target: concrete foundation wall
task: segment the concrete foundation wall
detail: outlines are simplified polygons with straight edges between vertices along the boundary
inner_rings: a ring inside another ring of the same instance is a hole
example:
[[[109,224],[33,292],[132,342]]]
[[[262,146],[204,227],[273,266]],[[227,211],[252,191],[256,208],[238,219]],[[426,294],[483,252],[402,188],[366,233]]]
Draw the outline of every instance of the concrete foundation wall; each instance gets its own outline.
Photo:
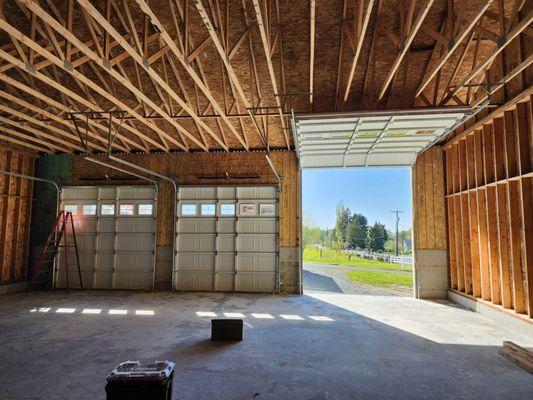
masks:
[[[299,293],[300,289],[300,267],[301,269],[300,251],[300,247],[280,247],[279,258],[280,277],[283,277],[280,281],[280,293],[287,294],[292,294]]]
[[[476,312],[500,325],[519,333],[527,337],[533,337],[533,322],[525,316],[510,315],[509,313],[495,307],[487,302],[478,301],[477,299],[473,299],[449,290],[448,295],[448,299],[461,306]]]
[[[416,250],[415,283],[416,287],[415,289],[416,297],[424,299],[443,299],[447,298],[448,283],[447,254],[447,250]]]

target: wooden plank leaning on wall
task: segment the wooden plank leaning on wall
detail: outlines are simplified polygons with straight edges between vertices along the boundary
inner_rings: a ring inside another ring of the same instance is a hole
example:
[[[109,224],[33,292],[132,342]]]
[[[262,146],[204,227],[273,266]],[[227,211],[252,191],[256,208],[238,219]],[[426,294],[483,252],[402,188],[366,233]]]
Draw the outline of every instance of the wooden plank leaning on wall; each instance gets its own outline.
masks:
[[[27,265],[33,190],[33,182],[26,179],[0,174],[0,272],[0,283],[5,284],[23,281],[27,276]],[[21,152],[6,148],[0,148],[0,169],[12,172],[34,176],[35,160],[35,154]]]
[[[533,319],[533,131],[532,94],[525,90],[524,95],[497,110],[494,114],[480,121],[444,145],[446,180],[446,191],[448,220],[449,248],[450,289],[491,303],[518,314],[526,314]],[[468,285],[469,277],[465,270],[471,268],[472,287]]]

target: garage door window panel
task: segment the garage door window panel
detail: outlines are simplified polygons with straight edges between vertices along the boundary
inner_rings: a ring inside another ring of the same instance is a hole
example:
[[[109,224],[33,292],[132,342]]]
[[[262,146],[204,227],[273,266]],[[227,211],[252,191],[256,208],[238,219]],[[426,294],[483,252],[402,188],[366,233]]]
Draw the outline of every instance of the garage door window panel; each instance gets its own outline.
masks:
[[[120,204],[119,209],[119,215],[122,216],[133,216],[134,214],[135,207],[134,204]]]
[[[205,204],[201,204],[200,210],[200,214],[203,216],[215,216],[216,214],[216,204],[207,204],[203,203]]]
[[[96,214],[97,208],[96,204],[84,204],[82,208],[82,214],[85,216],[95,216]]]
[[[240,216],[255,216],[257,212],[257,208],[255,203],[241,203],[239,206],[239,212]]]
[[[138,205],[138,215],[145,216],[149,216],[153,215],[153,204],[146,203],[142,203]]]
[[[234,203],[223,203],[221,204],[220,205],[220,215],[223,216],[235,216],[236,207]]]
[[[115,214],[115,205],[113,204],[102,204],[101,207],[101,215],[104,216],[114,216]]]
[[[181,215],[184,216],[196,216],[197,214],[197,206],[196,204],[186,203],[181,205]]]
[[[64,211],[72,213],[73,216],[77,215],[78,211],[78,205],[74,204],[66,204],[64,207]]]

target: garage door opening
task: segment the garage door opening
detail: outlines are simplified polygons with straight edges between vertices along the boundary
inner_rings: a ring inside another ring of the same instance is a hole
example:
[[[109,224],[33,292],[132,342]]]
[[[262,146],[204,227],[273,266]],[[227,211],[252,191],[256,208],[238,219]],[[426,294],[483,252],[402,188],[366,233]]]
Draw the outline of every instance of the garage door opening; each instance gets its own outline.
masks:
[[[342,293],[346,294],[411,296],[413,291],[412,223],[411,200],[411,177],[410,168],[314,169],[304,170],[302,176],[302,195],[303,217],[302,237],[303,241],[303,288],[305,293],[314,292]]]
[[[448,132],[473,115],[471,109],[457,108],[350,113],[295,115],[292,122],[297,153],[303,170],[302,188],[303,280],[303,288],[339,292],[415,295],[419,297],[418,272],[414,278],[411,196],[411,188],[424,190],[427,182],[433,188],[434,178],[443,175],[433,171],[438,164],[428,159],[428,171],[413,169],[419,155],[434,144]],[[432,295],[446,290],[446,253],[440,249],[429,255],[429,264],[442,272],[438,282],[432,279],[428,286]],[[417,213],[425,213],[423,204],[416,204]],[[313,220],[316,216],[321,222],[316,225]],[[411,176],[413,170],[415,178],[413,184]]]

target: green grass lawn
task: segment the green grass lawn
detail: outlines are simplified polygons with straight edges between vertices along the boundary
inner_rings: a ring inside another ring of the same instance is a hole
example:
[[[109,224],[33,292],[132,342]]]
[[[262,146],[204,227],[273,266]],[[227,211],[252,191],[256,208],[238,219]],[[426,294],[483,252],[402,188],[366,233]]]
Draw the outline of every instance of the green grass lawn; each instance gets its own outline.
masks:
[[[353,282],[382,287],[403,289],[412,288],[413,284],[413,279],[411,274],[390,273],[374,271],[351,271],[347,273],[348,279]]]
[[[340,265],[366,268],[370,268],[388,270],[402,270],[401,264],[397,264],[365,259],[357,256],[353,256],[349,259],[345,252],[340,251],[340,254],[333,250],[329,249],[322,249],[322,258],[319,250],[312,246],[307,246],[304,251],[303,258],[305,262],[324,264]],[[412,270],[411,266],[404,266],[404,270]]]

